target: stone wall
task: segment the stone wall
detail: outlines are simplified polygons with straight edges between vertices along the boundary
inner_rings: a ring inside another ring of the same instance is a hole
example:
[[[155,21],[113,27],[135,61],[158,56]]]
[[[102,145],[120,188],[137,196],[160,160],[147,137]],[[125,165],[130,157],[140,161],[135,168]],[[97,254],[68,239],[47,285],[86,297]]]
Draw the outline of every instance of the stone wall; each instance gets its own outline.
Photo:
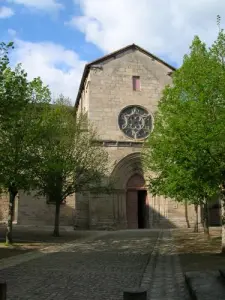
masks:
[[[111,195],[90,195],[84,199],[82,196],[79,200],[81,205],[79,211],[76,215],[76,228],[92,229],[99,230],[106,229],[110,230],[123,229],[127,228],[126,201],[126,191],[115,191],[115,193]],[[152,197],[148,194],[149,200],[149,224],[148,228],[177,228],[181,227],[186,228],[187,226],[185,215],[185,207],[184,205],[162,197]],[[194,227],[195,221],[195,213],[193,205],[188,205],[188,219],[192,228]],[[200,223],[200,209],[199,211],[199,225]],[[79,207],[78,202],[76,207]]]
[[[123,134],[119,129],[118,120],[119,114],[124,107],[131,105],[140,105],[147,109],[152,116],[153,120],[162,91],[166,84],[172,83],[171,77],[167,74],[172,70],[170,68],[137,50],[129,50],[113,58],[108,59],[101,63],[101,68],[97,68],[91,69],[85,83],[85,87],[81,94],[79,112],[86,111],[90,120],[96,128],[100,139],[109,154],[110,173],[116,178],[115,192],[111,195],[90,195],[88,192],[84,194],[68,197],[66,204],[61,206],[60,225],[71,225],[76,228],[93,229],[111,229],[126,228],[127,224],[126,207],[126,184],[130,177],[136,173],[142,173],[141,161],[140,158],[141,144],[136,143]],[[17,220],[19,224],[34,225],[52,225],[54,222],[54,212],[55,206],[51,204],[47,204],[44,197],[35,198],[33,193],[29,195],[20,192],[19,198]],[[148,197],[149,209],[149,225],[151,228],[158,227],[167,227],[186,226],[184,211],[184,206],[175,204],[173,201],[159,197],[152,197],[149,193]],[[3,219],[7,217],[7,199],[1,199],[0,218]],[[140,76],[141,86],[141,91],[134,91],[132,85],[132,76]],[[189,219],[194,220],[194,212],[193,208],[189,207]]]
[[[6,223],[8,218],[9,202],[9,196],[8,194],[2,195],[4,194],[0,195],[0,223]],[[14,208],[13,223],[17,223],[18,215],[18,201],[19,199],[18,194],[15,198]]]
[[[8,195],[1,195],[0,198],[0,220],[1,222],[5,222],[7,221],[8,209],[8,204],[9,202]]]
[[[168,219],[171,220],[176,227],[187,227],[187,225],[185,217],[185,206],[183,203],[179,203],[174,201],[169,200],[168,215]],[[192,228],[193,227],[194,227],[196,216],[194,208],[194,205],[188,205],[187,208],[187,213],[189,222]],[[200,208],[199,210],[199,217],[200,215]],[[199,224],[200,222],[200,216],[199,218]]]
[[[180,227],[187,228],[187,224],[185,216],[185,206],[183,203],[179,203],[173,200],[169,199],[165,199],[162,197],[152,197],[152,203],[151,201],[150,211],[154,211],[152,215],[150,215],[150,220],[152,228],[178,228]],[[191,227],[194,227],[196,218],[195,210],[194,209],[194,205],[188,205],[187,208],[187,213],[189,222]],[[199,223],[200,225],[200,208],[199,211]]]
[[[75,224],[75,228],[92,229],[109,229],[126,228],[126,217],[125,196],[124,191],[117,191],[116,193],[110,194],[93,195],[89,193],[81,194],[76,195],[76,203]]]
[[[109,195],[93,195],[90,199],[90,229],[105,229],[109,230],[116,229],[121,229],[126,228],[126,217],[125,196],[123,192],[119,192]]]
[[[104,145],[109,155],[110,165],[110,170],[117,178],[116,186],[121,192],[115,192],[112,196],[104,195],[99,196],[89,195],[84,197],[80,196],[77,200],[77,223],[88,228],[122,228],[126,227],[126,184],[130,177],[136,172],[141,172],[141,159],[135,158],[135,154],[141,151],[140,145],[137,145],[120,131],[118,124],[118,117],[121,110],[125,107],[131,105],[140,105],[147,109],[154,119],[154,113],[156,112],[161,93],[166,84],[173,82],[168,74],[171,69],[137,50],[129,50],[116,57],[108,59],[100,64],[102,68],[95,69],[91,69],[88,77],[86,81],[86,87],[81,99],[80,106],[88,112],[89,119],[97,129],[100,140],[104,141]],[[153,228],[186,227],[185,214],[184,206],[162,197],[152,197],[149,193],[148,197],[149,207],[149,227]],[[141,91],[133,91],[132,82],[132,76],[140,76],[141,86]],[[188,207],[190,223],[193,224],[195,215],[193,207]],[[120,142],[132,142],[124,146]]]
[[[90,198],[89,192],[85,192],[87,193],[81,194],[77,193],[75,196],[75,208],[74,223],[74,227],[78,229],[82,228],[83,229],[89,229],[89,222],[90,224],[89,217],[89,196]]]
[[[102,63],[103,70],[90,70],[89,95],[88,113],[90,121],[92,121],[96,127],[98,131],[100,139],[107,140],[116,140],[120,141],[129,140],[119,129],[118,124],[118,115],[123,108],[129,105],[140,105],[145,107],[152,114],[154,114],[157,108],[158,101],[160,98],[162,90],[166,84],[171,83],[171,78],[168,74],[170,69],[157,61],[153,60],[141,52],[130,50],[116,58]],[[141,84],[141,91],[133,91],[132,84],[132,77],[137,75],[140,76]]]
[[[55,204],[46,204],[46,197],[35,197],[35,193],[33,192],[29,194],[21,192],[19,193],[18,210],[18,216],[17,223],[21,225],[54,225]],[[73,226],[74,224],[75,203],[75,199],[74,195],[70,195],[72,196],[66,198],[66,204],[61,204],[60,219],[60,225],[65,225],[63,226],[69,225]]]

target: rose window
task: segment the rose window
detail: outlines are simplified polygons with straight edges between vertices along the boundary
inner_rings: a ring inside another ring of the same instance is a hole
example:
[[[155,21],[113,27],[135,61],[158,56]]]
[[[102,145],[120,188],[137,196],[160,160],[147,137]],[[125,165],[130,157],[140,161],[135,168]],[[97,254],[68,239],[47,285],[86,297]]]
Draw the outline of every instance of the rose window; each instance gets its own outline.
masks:
[[[143,108],[139,106],[131,106],[124,108],[121,112],[119,116],[119,125],[120,129],[124,132],[124,134],[131,138],[136,139],[142,139],[146,138],[149,134],[151,130],[152,126],[152,120],[151,116],[146,109]]]

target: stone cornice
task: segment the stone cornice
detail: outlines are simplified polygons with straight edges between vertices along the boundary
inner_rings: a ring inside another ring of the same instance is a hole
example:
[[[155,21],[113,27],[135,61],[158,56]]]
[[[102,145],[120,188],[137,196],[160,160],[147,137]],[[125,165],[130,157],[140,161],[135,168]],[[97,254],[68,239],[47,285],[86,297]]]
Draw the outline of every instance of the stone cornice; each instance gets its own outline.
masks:
[[[99,140],[94,142],[105,147],[137,147],[141,148],[143,146],[143,142],[139,141],[125,141],[109,140]]]

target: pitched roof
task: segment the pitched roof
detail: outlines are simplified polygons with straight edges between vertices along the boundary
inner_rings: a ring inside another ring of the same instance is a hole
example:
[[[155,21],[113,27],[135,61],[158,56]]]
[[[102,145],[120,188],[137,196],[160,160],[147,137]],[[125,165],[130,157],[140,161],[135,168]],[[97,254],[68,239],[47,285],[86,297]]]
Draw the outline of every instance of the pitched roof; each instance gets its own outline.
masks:
[[[89,73],[90,68],[94,65],[99,64],[124,52],[131,49],[135,50],[139,50],[141,52],[154,59],[163,64],[169,68],[173,71],[177,70],[176,69],[176,68],[149,52],[135,44],[132,44],[125,47],[111,53],[100,58],[89,63],[85,65],[84,71],[81,80],[78,92],[75,103],[75,107],[78,107],[80,98],[84,87],[85,81]]]

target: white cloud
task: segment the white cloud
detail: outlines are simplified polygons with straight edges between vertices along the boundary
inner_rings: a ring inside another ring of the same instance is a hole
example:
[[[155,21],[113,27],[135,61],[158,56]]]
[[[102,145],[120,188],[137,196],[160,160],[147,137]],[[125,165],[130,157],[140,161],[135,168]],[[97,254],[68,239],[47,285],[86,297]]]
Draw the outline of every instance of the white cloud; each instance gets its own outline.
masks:
[[[9,3],[11,3],[23,5],[29,8],[33,8],[41,10],[56,10],[61,9],[64,7],[62,3],[61,3],[57,0],[8,0]]]
[[[54,97],[55,97],[61,93],[74,101],[76,97],[79,84],[83,69],[86,62],[80,60],[75,51],[68,50],[61,46],[50,42],[36,43],[29,42],[18,39],[15,39],[15,49],[12,54],[12,60],[13,64],[21,62],[23,67],[28,74],[28,78],[31,79],[35,77],[40,76],[43,82],[49,85]]]
[[[13,29],[9,28],[8,31],[9,36],[11,37],[15,37],[16,35],[16,31]]]
[[[109,52],[132,43],[135,43],[160,56],[163,56],[175,61],[180,62],[184,53],[186,53],[194,35],[198,34],[205,42],[210,43],[215,39],[218,31],[216,23],[216,16],[225,12],[225,0],[171,0],[162,0],[158,1],[154,0],[109,0],[105,1],[101,0],[74,0],[75,4],[79,3],[83,15],[74,17],[70,20],[70,24],[85,34],[86,40],[93,43],[105,52]],[[221,15],[223,21],[223,15]]]
[[[5,6],[1,6],[3,7],[0,7],[0,19],[8,18],[14,15],[14,11],[10,8]]]

